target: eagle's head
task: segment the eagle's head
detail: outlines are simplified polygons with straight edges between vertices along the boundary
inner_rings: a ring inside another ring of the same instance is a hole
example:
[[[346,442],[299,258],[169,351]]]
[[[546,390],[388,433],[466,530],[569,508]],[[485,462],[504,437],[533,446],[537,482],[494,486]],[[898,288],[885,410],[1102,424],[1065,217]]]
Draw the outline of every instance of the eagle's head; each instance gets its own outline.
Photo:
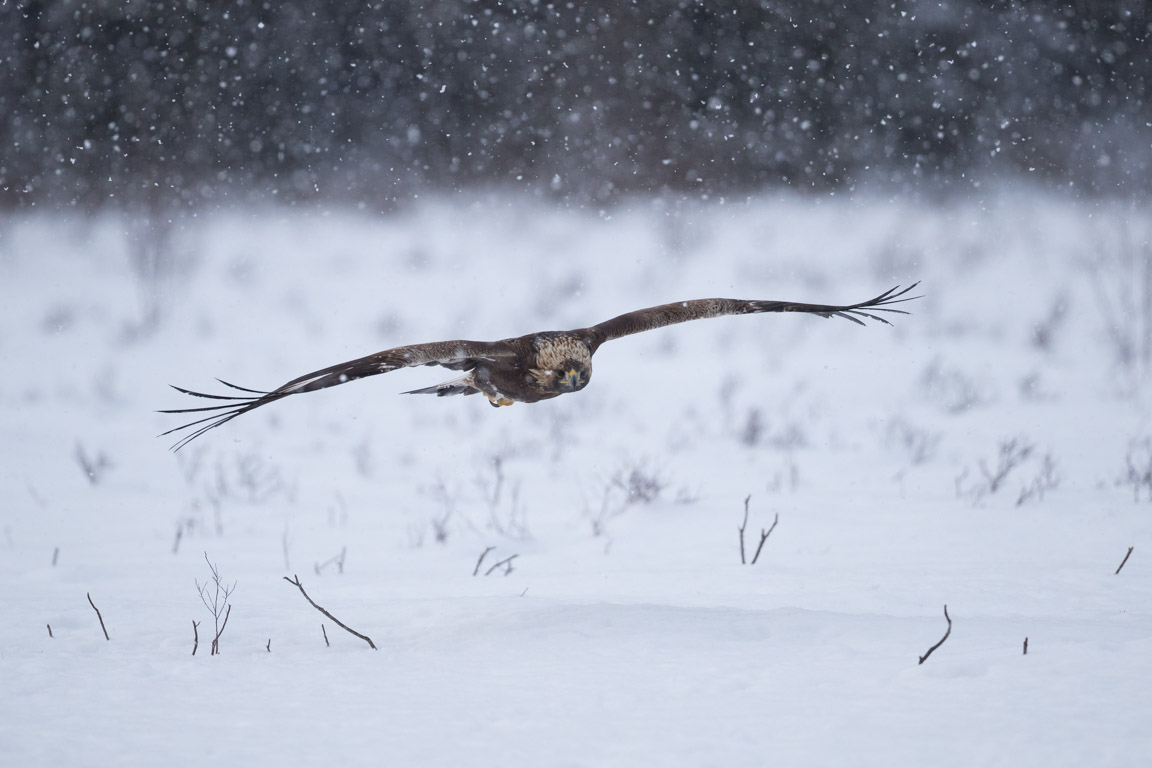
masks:
[[[552,370],[551,389],[558,393],[566,393],[581,390],[588,384],[591,376],[591,366],[586,362],[575,360],[569,358],[562,361],[559,366]]]

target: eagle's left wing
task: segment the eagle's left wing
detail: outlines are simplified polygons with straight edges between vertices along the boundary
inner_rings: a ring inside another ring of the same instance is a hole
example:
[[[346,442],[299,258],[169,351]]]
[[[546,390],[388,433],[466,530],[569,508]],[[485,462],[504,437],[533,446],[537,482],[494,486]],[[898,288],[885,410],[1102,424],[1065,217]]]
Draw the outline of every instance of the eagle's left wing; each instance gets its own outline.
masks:
[[[251,394],[241,395],[214,395],[172,386],[178,391],[191,396],[228,402],[220,405],[164,410],[160,413],[208,413],[208,415],[164,432],[162,436],[199,426],[172,446],[176,451],[204,433],[254,409],[288,396],[330,387],[358,379],[403,368],[425,365],[436,365],[456,370],[471,370],[483,362],[507,361],[517,356],[515,345],[508,342],[482,342],[455,340],[398,347],[326,368],[298,377],[271,391],[254,390],[217,380],[233,390]]]
[[[870,300],[850,305],[830,305],[780,301],[727,299],[722,298],[693,300],[662,305],[624,314],[581,331],[590,337],[594,348],[607,341],[677,323],[727,315],[773,312],[802,312],[827,317],[841,317],[862,325],[865,318],[889,324],[878,312],[908,314],[903,310],[888,306],[909,301],[920,297],[905,297],[907,293],[917,286],[918,282],[901,290],[898,286]]]

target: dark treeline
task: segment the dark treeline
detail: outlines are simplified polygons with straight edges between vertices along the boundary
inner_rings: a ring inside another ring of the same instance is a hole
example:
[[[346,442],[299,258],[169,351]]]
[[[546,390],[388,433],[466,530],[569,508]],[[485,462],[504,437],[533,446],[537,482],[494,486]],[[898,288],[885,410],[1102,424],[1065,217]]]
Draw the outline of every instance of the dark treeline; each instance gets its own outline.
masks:
[[[837,188],[869,181],[950,186],[1006,174],[1025,174],[1043,184],[1103,193],[1147,191],[1152,176],[1151,23],[1146,0],[1060,2],[805,0],[689,2],[685,0],[474,1],[468,0],[229,0],[88,0],[84,2],[10,2],[0,7],[0,142],[0,204],[95,207],[108,204],[214,205],[236,197],[338,200],[380,206],[419,189],[456,189],[479,185],[515,186],[604,200],[621,191],[673,189],[716,193],[772,187]]]

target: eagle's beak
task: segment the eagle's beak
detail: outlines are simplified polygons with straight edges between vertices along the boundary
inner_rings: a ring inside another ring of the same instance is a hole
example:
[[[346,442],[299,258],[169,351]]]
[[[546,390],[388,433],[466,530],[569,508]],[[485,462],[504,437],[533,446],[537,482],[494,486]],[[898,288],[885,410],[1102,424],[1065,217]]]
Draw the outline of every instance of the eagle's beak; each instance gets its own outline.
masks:
[[[574,369],[569,369],[564,375],[561,380],[564,385],[571,390],[575,391],[577,387],[579,380],[578,372]]]

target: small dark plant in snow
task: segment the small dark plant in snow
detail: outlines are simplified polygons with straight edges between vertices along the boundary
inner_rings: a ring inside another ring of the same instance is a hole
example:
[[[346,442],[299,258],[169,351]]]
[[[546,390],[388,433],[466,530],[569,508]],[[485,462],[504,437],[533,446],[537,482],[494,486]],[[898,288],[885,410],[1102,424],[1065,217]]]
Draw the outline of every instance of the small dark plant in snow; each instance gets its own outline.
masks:
[[[889,421],[885,434],[885,445],[903,453],[912,465],[921,465],[929,462],[935,457],[942,438],[941,433],[931,431],[916,426],[902,418],[898,417]]]
[[[431,493],[440,506],[440,512],[429,519],[436,542],[442,544],[446,543],[449,533],[449,524],[457,510],[457,494],[450,490],[442,477],[438,477],[436,483],[432,486]]]
[[[233,474],[235,485],[244,499],[250,503],[264,503],[280,493],[290,500],[294,494],[282,474],[280,468],[255,452],[237,455]]]
[[[475,482],[483,497],[488,510],[488,527],[500,535],[515,539],[525,540],[530,536],[527,525],[525,511],[520,499],[521,484],[519,479],[509,481],[504,471],[505,459],[499,454],[491,457],[488,462],[489,472],[479,474]]]
[[[756,408],[751,408],[748,412],[739,434],[739,439],[742,444],[748,447],[754,447],[760,444],[764,437],[765,429],[766,429],[762,412]]]
[[[1068,314],[1069,304],[1067,296],[1062,293],[1054,299],[1046,316],[1033,324],[1030,340],[1031,345],[1036,349],[1046,353],[1052,353],[1055,344],[1057,335],[1064,326]]]
[[[782,467],[767,472],[767,481],[764,488],[770,493],[796,492],[799,488],[800,478],[799,468],[793,456],[787,455]]]
[[[604,487],[599,504],[591,504],[585,499],[583,514],[584,518],[588,520],[594,537],[606,536],[608,523],[613,519],[623,514],[628,504],[627,500],[620,498],[622,494],[619,488],[609,482]]]
[[[1088,266],[1105,336],[1111,347],[1116,366],[1137,386],[1152,374],[1152,240],[1149,236],[1147,217],[1134,213],[1132,217],[1101,231],[1097,243],[1098,252]]]
[[[977,383],[957,368],[947,367],[938,359],[929,364],[920,378],[920,387],[926,399],[942,408],[946,412],[953,414],[961,414],[986,403],[989,399],[981,390]]]
[[[745,548],[745,531],[747,526],[749,514],[749,506],[751,494],[744,499],[744,511],[743,520],[738,529],[740,550],[741,564],[748,564]],[[777,525],[779,517],[777,512],[770,527],[766,529],[761,529],[760,539],[753,556],[751,560],[751,564],[756,564],[766,541]]]
[[[343,574],[347,550],[345,545],[340,552],[322,563],[318,561],[313,568],[317,576],[321,575],[323,571],[330,569],[334,569],[336,573]]]
[[[1034,478],[1022,487],[1016,503],[1018,507],[1030,501],[1043,501],[1047,492],[1058,489],[1061,479],[1055,462],[1050,453],[1046,453],[1041,460],[1040,466]]]
[[[93,456],[86,451],[82,444],[77,443],[74,454],[75,459],[91,485],[98,485],[104,477],[112,468],[113,464],[109,457],[101,450]]]
[[[212,616],[214,621],[214,635],[211,644],[210,655],[218,655],[220,651],[219,642],[228,620],[231,608],[230,597],[236,587],[236,581],[229,585],[222,580],[217,565],[211,562],[205,552],[204,557],[211,574],[212,579],[201,585],[198,580],[194,582],[201,600]]]
[[[1126,465],[1124,473],[1119,480],[1118,484],[1131,486],[1135,501],[1139,501],[1142,493],[1152,503],[1152,438],[1145,438],[1131,443],[1126,455]]]
[[[759,408],[750,408],[738,433],[739,442],[748,447],[763,445],[779,450],[793,450],[806,447],[809,441],[804,429],[798,421],[786,418],[778,421],[774,430]]]
[[[218,456],[211,471],[207,470],[203,459],[197,453],[188,463],[181,462],[181,470],[190,485],[199,485],[201,492],[210,505],[218,509],[225,501],[232,500],[254,504],[266,503],[278,497],[291,503],[295,501],[296,491],[295,486],[287,481],[280,467],[254,451],[235,455],[227,460]]]
[[[644,461],[631,466],[619,469],[614,473],[609,484],[622,491],[627,504],[642,503],[646,504],[657,500],[668,485],[668,481],[656,470],[650,469]]]
[[[976,505],[988,496],[995,494],[1003,488],[1009,476],[1025,462],[1035,452],[1035,446],[1022,438],[1018,437],[1000,441],[996,458],[991,464],[982,459],[977,462],[977,470],[974,474],[970,469],[966,469],[956,478],[956,492],[958,497],[967,499]]]

